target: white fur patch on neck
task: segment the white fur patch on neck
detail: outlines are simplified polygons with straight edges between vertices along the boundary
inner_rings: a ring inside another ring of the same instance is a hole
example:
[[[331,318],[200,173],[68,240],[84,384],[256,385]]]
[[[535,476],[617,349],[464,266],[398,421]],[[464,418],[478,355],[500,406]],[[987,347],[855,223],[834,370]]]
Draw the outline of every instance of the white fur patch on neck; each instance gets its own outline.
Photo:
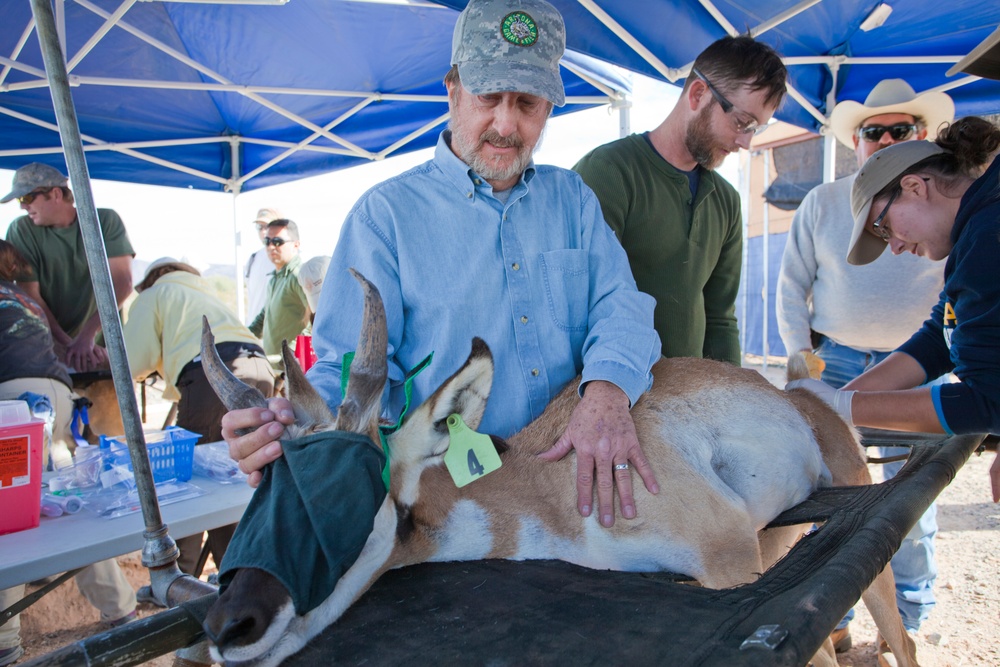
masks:
[[[472,500],[464,499],[456,502],[438,536],[441,540],[438,551],[429,559],[433,561],[461,561],[482,559],[488,556],[493,548],[493,539],[489,514],[481,505]]]

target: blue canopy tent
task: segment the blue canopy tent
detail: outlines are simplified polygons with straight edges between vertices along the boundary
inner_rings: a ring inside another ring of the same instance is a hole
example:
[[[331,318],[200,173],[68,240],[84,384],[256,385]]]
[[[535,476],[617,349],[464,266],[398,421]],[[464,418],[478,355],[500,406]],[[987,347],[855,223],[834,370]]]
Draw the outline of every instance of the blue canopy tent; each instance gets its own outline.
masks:
[[[55,0],[55,11],[91,177],[96,178],[239,193],[432,146],[448,112],[442,79],[450,64],[451,35],[458,12],[428,3],[409,5],[333,0],[298,0],[266,6],[236,3],[198,4],[128,0]],[[33,159],[66,168],[29,2],[7,2],[0,10],[0,136],[0,167],[13,169]],[[569,53],[562,64],[568,102],[557,114],[624,100],[630,83],[613,68],[580,54]]]

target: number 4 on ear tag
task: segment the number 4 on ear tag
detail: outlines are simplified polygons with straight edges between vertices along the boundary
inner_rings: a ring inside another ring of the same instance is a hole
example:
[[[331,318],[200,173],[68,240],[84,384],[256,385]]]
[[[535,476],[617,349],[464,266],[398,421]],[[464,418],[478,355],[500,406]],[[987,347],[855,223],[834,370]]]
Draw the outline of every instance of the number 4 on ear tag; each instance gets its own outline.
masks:
[[[502,463],[490,437],[472,430],[464,423],[460,415],[452,414],[446,419],[449,430],[449,447],[443,458],[456,486],[460,488],[500,468]]]

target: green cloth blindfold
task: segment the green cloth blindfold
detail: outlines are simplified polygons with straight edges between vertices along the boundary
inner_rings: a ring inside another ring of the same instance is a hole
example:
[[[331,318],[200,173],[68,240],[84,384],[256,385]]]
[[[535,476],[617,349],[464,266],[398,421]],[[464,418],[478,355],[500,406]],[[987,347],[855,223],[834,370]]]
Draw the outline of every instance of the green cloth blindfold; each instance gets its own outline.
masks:
[[[281,443],[284,455],[265,468],[262,482],[254,494],[225,554],[220,569],[220,592],[224,592],[239,568],[258,568],[276,577],[289,592],[299,616],[315,608],[331,594],[338,580],[354,563],[373,529],[374,519],[386,495],[382,472],[386,464],[386,456],[367,436],[343,431],[329,431]]]

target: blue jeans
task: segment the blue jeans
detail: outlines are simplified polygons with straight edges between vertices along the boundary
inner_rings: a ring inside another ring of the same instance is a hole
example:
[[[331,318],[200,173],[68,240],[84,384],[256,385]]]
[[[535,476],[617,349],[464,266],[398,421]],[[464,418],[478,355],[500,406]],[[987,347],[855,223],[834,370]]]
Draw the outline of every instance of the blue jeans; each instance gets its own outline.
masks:
[[[937,574],[934,538],[938,528],[936,520],[936,504],[932,503],[913,528],[905,537],[899,549],[890,562],[895,579],[897,603],[906,630],[916,631],[922,622],[927,619],[935,602],[933,587]],[[832,386],[839,388],[888,356],[889,352],[882,352],[859,350],[838,344],[825,337],[816,352],[826,363],[821,380]],[[884,464],[883,474],[886,479],[895,476],[906,461]],[[909,453],[907,447],[885,447],[880,449],[881,457],[886,457]],[[853,608],[838,625],[838,629],[844,627],[854,616]],[[937,380],[927,384],[937,384]]]

